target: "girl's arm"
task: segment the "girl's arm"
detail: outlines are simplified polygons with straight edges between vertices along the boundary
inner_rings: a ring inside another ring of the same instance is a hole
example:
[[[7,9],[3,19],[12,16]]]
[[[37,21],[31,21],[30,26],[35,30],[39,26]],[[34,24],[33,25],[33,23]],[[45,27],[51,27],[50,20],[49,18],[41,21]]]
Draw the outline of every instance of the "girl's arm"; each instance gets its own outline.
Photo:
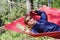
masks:
[[[36,10],[35,12],[39,15],[41,16],[40,21],[41,19],[47,21],[47,16],[45,12],[44,11]]]

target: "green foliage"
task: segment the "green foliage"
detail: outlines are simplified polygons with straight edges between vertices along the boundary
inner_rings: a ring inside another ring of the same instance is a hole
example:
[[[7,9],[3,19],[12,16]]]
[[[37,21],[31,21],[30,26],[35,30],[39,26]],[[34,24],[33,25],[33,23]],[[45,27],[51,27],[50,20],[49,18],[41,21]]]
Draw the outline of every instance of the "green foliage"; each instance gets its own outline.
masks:
[[[15,32],[11,31],[7,31],[1,35],[0,36],[0,40],[50,40],[48,39],[53,40],[55,39],[48,37],[50,38],[46,37],[43,37],[35,38],[25,34]]]
[[[4,23],[5,24],[9,22],[11,22],[16,19],[22,16],[27,12],[26,9],[26,1],[24,0],[16,0],[18,1],[14,0],[12,1],[14,1],[14,5],[13,3],[11,8],[10,10],[10,6],[7,0],[2,0],[4,1],[0,0],[0,11],[1,9],[0,13],[0,17]],[[60,6],[60,0],[51,0],[51,6],[53,7],[55,7],[59,8]],[[40,0],[40,5],[45,5],[46,4],[47,6],[47,0]],[[34,0],[33,0],[34,2],[34,4],[38,1]],[[11,12],[10,13],[10,11],[11,11]]]
[[[6,3],[5,4],[3,3],[4,2],[0,3],[4,5],[1,5],[1,9],[2,9],[0,13],[0,18],[3,20],[4,24],[9,23],[7,22],[11,22],[16,19],[22,16],[26,13],[26,5],[23,3],[21,2],[19,5],[17,2],[13,2],[15,3],[13,4],[11,9],[8,9],[10,8],[9,3],[5,0]],[[11,13],[10,11],[11,10]]]

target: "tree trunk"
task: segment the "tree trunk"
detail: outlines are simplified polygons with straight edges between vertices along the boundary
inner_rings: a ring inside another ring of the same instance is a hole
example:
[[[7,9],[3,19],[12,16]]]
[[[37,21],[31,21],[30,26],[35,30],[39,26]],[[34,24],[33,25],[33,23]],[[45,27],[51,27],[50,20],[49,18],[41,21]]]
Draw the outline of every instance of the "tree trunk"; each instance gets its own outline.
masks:
[[[26,0],[27,9],[27,13],[29,13],[33,8],[34,10],[33,4],[33,0]]]
[[[39,8],[40,0],[38,0],[37,7],[38,8]]]
[[[51,7],[51,0],[48,0],[48,7]]]
[[[8,2],[10,13],[12,12],[13,4],[12,0],[8,0]]]

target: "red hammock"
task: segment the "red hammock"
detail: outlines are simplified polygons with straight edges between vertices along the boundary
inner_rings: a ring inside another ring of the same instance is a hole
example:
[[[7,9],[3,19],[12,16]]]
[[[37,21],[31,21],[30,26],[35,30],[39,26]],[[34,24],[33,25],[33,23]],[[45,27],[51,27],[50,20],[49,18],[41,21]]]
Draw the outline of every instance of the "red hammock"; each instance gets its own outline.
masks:
[[[55,8],[46,7],[42,7],[39,9],[45,11],[48,17],[48,21],[51,22],[56,23],[54,24],[60,25],[60,10]],[[22,24],[20,25],[25,26],[24,19],[24,17],[22,17],[14,21],[9,24],[7,24],[4,26],[5,28],[6,29],[18,32],[21,32],[21,30],[20,30],[16,27],[17,23]],[[36,37],[43,36],[47,36],[55,38],[60,38],[60,30],[59,32],[57,31],[55,32],[50,32],[37,34],[31,34],[30,36]],[[40,16],[31,14],[32,17],[36,20],[40,19],[39,18],[39,17]]]

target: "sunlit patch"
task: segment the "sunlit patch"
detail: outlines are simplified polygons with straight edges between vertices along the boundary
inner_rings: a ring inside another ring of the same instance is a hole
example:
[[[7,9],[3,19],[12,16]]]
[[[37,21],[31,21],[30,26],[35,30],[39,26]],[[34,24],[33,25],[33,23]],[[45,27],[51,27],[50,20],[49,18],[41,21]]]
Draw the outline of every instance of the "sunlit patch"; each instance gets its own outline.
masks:
[[[17,22],[16,27],[22,31],[24,31],[24,27],[20,24],[18,23]]]

